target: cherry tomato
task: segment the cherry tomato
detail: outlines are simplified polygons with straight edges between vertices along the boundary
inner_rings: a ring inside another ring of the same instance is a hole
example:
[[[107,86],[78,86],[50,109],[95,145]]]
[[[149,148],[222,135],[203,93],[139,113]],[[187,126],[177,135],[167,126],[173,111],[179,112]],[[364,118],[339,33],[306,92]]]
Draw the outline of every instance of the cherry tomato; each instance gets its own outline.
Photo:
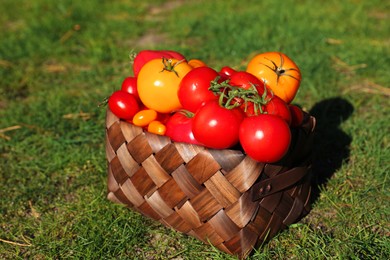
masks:
[[[136,56],[133,62],[133,68],[134,76],[136,77],[144,65],[151,60],[156,59],[160,59],[164,58],[169,59],[173,58],[179,60],[186,60],[184,56],[181,54],[175,51],[167,50],[141,50]]]
[[[166,126],[162,123],[161,122],[156,120],[149,123],[147,130],[148,132],[159,135],[165,135],[166,130]]]
[[[304,116],[304,114],[301,108],[296,105],[290,104],[289,107],[291,115],[291,126],[294,127],[298,127],[302,124]]]
[[[238,132],[240,124],[244,117],[243,113],[240,108],[228,109],[224,108],[219,105],[218,101],[210,101],[202,106],[197,112],[194,117],[193,126],[192,128],[195,139],[207,147],[217,149],[223,149],[231,147],[238,143]]]
[[[289,126],[291,123],[291,113],[288,105],[282,99],[277,96],[273,96],[272,98],[264,107],[265,112],[269,114],[278,116],[285,120]]]
[[[182,106],[179,101],[178,94],[179,86],[182,79],[186,74],[192,70],[192,67],[187,64],[187,62],[174,59],[154,59],[145,64],[140,71],[137,78],[137,88],[141,101],[147,108],[152,109],[160,113],[168,113],[180,109]]]
[[[257,55],[249,61],[246,71],[252,74],[258,78],[262,81],[266,81],[266,85],[272,90],[274,94],[278,96],[287,103],[290,103],[294,98],[299,88],[301,80],[301,75],[300,71],[298,67],[294,62],[294,61],[284,54],[279,52],[265,52]]]
[[[135,96],[131,94],[121,90],[117,90],[119,91],[115,91],[109,98],[108,101],[108,105],[111,111],[117,116],[122,119],[127,120],[131,120],[135,114],[139,111],[139,106],[137,100]]]
[[[129,93],[134,95],[137,99],[138,101],[139,99],[139,97],[137,89],[137,79],[138,78],[129,76],[124,79],[121,86],[121,90],[122,90]]]
[[[191,116],[190,113],[180,111],[175,113],[169,118],[169,119],[166,124],[166,131],[165,135],[171,138],[171,140],[178,142],[183,142],[192,144],[201,145],[200,144],[195,138],[192,131],[193,119],[193,113]]]
[[[220,76],[224,78],[228,79],[235,73],[237,73],[235,72],[237,71],[232,68],[228,66],[225,66],[221,68],[219,72]]]
[[[205,103],[211,100],[216,100],[219,98],[213,92],[209,90],[210,82],[218,77],[218,73],[213,69],[209,67],[199,67],[193,69],[187,74],[183,77],[180,84],[178,94],[179,100],[184,109],[190,111],[194,113]]]
[[[206,64],[206,62],[205,64],[202,60],[196,59],[192,59],[188,61],[188,63],[191,67],[195,68],[208,66]]]
[[[141,110],[135,114],[132,120],[132,123],[137,126],[144,127],[148,125],[149,125],[149,123],[157,119],[158,115],[158,114],[155,110],[149,109],[144,109],[146,110]]]
[[[282,159],[287,152],[289,148],[291,140],[291,133],[288,125],[283,119],[274,115],[262,114],[257,116],[247,117],[242,121],[239,130],[239,139],[243,149],[248,156],[257,161],[265,163],[274,163]]]

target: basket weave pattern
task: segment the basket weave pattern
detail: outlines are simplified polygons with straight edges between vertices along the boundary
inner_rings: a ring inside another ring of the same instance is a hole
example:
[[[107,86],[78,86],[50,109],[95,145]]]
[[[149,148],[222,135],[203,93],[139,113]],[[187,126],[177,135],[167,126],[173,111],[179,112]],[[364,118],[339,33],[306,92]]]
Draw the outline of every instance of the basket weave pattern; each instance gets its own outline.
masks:
[[[108,164],[108,199],[116,203],[120,203],[148,217],[159,221],[166,226],[195,237],[206,243],[210,243],[222,251],[242,258],[246,257],[257,244],[271,238],[281,230],[305,216],[310,211],[310,163],[311,139],[315,123],[314,118],[307,115],[305,124],[293,133],[293,142],[289,153],[281,164],[265,164],[256,162],[238,150],[214,150],[195,145],[172,142],[168,137],[151,134],[138,127],[119,119],[108,108],[106,119],[106,153]]]

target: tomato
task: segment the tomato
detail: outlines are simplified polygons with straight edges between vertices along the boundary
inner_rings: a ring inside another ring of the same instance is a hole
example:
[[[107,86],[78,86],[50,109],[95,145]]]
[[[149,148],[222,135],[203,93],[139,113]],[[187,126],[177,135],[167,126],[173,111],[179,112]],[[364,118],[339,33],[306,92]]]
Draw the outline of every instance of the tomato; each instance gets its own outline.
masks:
[[[161,113],[168,113],[180,109],[182,106],[179,100],[178,95],[179,86],[182,79],[186,74],[192,70],[192,67],[187,64],[187,62],[174,59],[167,60],[163,59],[154,59],[145,64],[140,71],[137,78],[137,89],[142,103],[148,108]]]
[[[201,145],[200,144],[195,138],[192,131],[193,119],[193,114],[180,111],[175,113],[169,118],[169,119],[166,124],[166,131],[165,135],[171,138],[171,140],[178,142],[183,142],[192,144]]]
[[[283,101],[282,99],[277,96],[273,96],[272,98],[264,107],[265,112],[269,114],[278,116],[285,120],[289,126],[291,123],[291,113],[288,104]]]
[[[135,96],[131,94],[121,90],[119,90],[112,93],[108,100],[108,105],[111,111],[118,117],[125,120],[131,120],[135,114],[139,111],[139,106],[137,100]]]
[[[225,66],[221,68],[219,72],[220,76],[224,78],[228,79],[235,73],[237,73],[235,72],[237,71],[232,68],[228,66]]]
[[[147,128],[147,131],[154,134],[161,135],[165,135],[166,131],[166,126],[162,123],[161,122],[156,120],[157,121],[154,121],[150,122]]]
[[[129,93],[134,95],[138,101],[139,99],[139,97],[137,89],[137,79],[138,78],[129,76],[124,79],[121,86],[121,90],[122,90]]]
[[[195,138],[197,140],[205,146],[215,149],[225,149],[233,146],[238,143],[238,133],[240,124],[244,117],[243,112],[239,108],[229,109],[224,108],[219,105],[218,101],[210,101],[202,106],[197,112],[194,117],[192,130]]]
[[[134,76],[137,76],[142,67],[149,61],[153,59],[163,59],[161,58],[171,59],[171,58],[179,60],[186,60],[184,56],[181,54],[175,51],[167,50],[141,50],[136,56],[133,62],[133,70]]]
[[[274,115],[262,114],[257,116],[247,117],[242,121],[239,130],[239,140],[245,153],[253,159],[260,162],[267,163],[274,163],[282,159],[288,150],[291,142],[291,133],[288,125],[283,119]]]
[[[231,86],[235,86],[240,87],[244,89],[249,89],[253,86],[257,87],[255,88],[259,90],[260,90],[260,94],[264,92],[264,83],[256,77],[253,75],[247,72],[243,71],[239,71],[231,75],[229,83]]]
[[[301,80],[301,73],[298,67],[294,62],[294,61],[284,54],[279,52],[265,52],[257,55],[249,61],[247,66],[246,71],[252,74],[258,78],[262,81],[266,81],[266,85],[278,96],[287,103],[290,103],[294,98],[299,88]]]
[[[148,125],[149,125],[149,123],[157,119],[158,115],[158,113],[154,110],[148,109],[144,109],[146,110],[141,110],[135,114],[132,120],[132,123],[137,126],[144,127]]]
[[[206,62],[205,64],[202,60],[196,59],[192,59],[188,61],[188,63],[191,67],[195,68],[208,66],[206,64]]]
[[[181,81],[179,88],[178,94],[179,100],[183,108],[194,113],[205,103],[211,100],[216,100],[219,98],[213,92],[209,90],[210,82],[218,77],[218,73],[213,69],[209,67],[199,67],[195,68],[185,75]]]
[[[291,115],[291,126],[294,127],[299,127],[302,123],[304,118],[304,114],[301,108],[296,105],[290,104],[289,103],[289,107]]]

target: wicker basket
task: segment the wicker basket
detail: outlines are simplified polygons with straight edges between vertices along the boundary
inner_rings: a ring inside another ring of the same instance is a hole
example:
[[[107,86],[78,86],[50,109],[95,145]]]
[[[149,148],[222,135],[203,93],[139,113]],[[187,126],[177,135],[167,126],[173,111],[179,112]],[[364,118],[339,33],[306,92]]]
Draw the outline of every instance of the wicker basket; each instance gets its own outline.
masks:
[[[304,124],[299,129],[293,129],[293,141],[289,152],[280,164],[265,164],[256,162],[238,150],[214,150],[195,145],[172,142],[168,137],[155,135],[144,131],[140,128],[119,119],[108,108],[106,119],[106,154],[108,162],[108,199],[116,203],[120,203],[148,217],[161,222],[166,226],[195,237],[206,243],[210,243],[224,252],[244,258],[259,244],[269,239],[289,225],[298,221],[309,212],[311,187],[310,182],[310,166],[312,139],[315,123],[314,118],[306,114]]]

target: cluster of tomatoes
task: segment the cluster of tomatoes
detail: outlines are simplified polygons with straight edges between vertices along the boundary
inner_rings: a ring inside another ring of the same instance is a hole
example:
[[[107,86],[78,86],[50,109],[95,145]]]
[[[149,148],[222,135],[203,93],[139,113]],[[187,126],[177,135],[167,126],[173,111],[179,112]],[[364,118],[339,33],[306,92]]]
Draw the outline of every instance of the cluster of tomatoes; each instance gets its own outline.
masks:
[[[175,51],[143,50],[138,53],[134,59],[133,66],[133,75],[124,79],[121,89],[112,93],[108,100],[108,104],[111,111],[120,118],[153,133],[170,137],[173,141],[189,143],[203,146],[214,149],[225,149],[240,146],[248,156],[259,162],[272,163],[281,160],[288,150],[291,142],[291,128],[301,126],[303,118],[303,112],[298,106],[291,104],[300,85],[301,75],[299,68],[288,56],[279,52],[273,52],[261,53],[251,58],[247,66],[246,70],[238,71],[226,66],[217,71],[198,59],[187,60],[183,55]]]

